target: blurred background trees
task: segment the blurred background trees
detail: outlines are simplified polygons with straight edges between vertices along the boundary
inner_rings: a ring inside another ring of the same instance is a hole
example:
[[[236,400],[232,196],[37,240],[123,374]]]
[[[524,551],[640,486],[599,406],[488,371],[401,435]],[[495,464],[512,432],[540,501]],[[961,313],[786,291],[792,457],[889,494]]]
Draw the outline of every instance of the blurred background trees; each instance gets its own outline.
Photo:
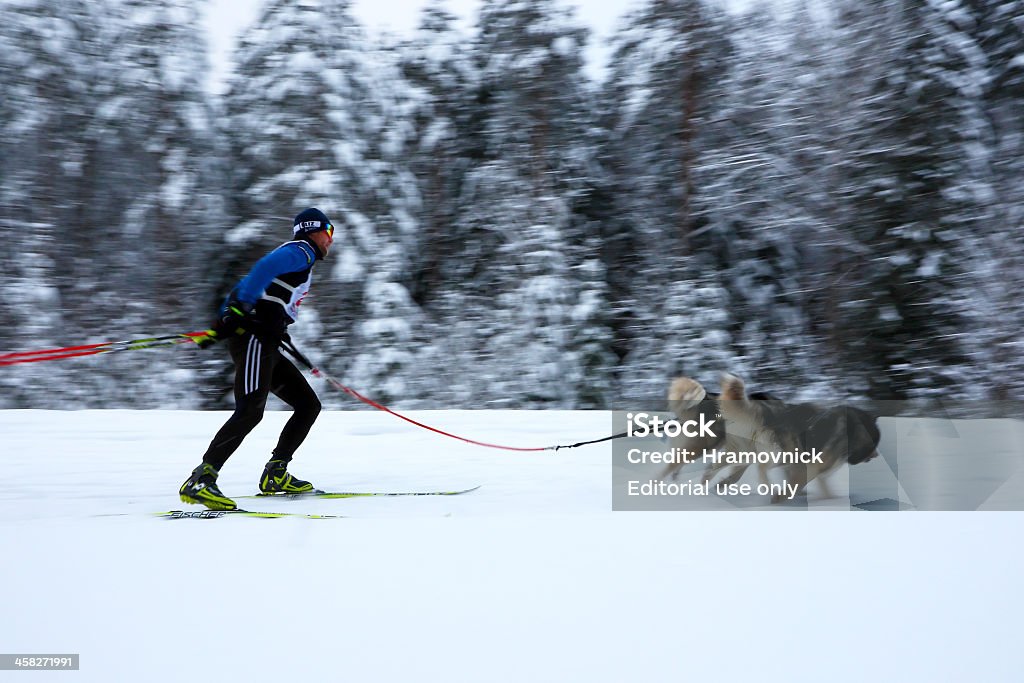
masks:
[[[21,350],[204,328],[224,294],[258,257],[289,237],[291,217],[307,205],[322,208],[339,225],[332,257],[321,265],[293,335],[298,345],[361,392],[398,407],[608,408],[662,395],[670,375],[683,372],[710,383],[725,369],[782,396],[861,395],[877,399],[917,399],[947,395],[1005,399],[1024,398],[1023,309],[1017,290],[1024,268],[1024,0],[854,0],[756,7],[740,15],[701,0],[643,1],[622,21],[604,81],[594,83],[585,72],[586,28],[557,0],[485,0],[473,29],[464,34],[439,0],[426,8],[416,35],[391,43],[369,37],[343,0],[271,0],[237,45],[234,74],[223,96],[205,91],[208,68],[198,0],[11,1],[0,3],[0,229],[4,277],[0,284],[0,350]],[[0,407],[227,407],[227,354],[178,349],[0,368]],[[344,396],[322,392],[328,406],[355,408]]]

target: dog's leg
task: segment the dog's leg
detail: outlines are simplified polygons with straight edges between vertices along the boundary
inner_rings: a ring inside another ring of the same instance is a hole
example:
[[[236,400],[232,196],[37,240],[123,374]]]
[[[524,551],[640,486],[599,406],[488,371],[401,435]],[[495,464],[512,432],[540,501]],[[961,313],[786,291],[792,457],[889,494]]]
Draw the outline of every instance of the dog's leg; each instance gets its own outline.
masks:
[[[828,484],[828,479],[832,472],[836,470],[841,462],[839,457],[830,457],[830,453],[826,452],[824,459],[824,464],[812,464],[807,467],[807,482],[818,480],[823,498],[828,499],[833,498],[834,496]]]
[[[747,465],[734,465],[731,472],[718,483],[726,485],[734,484],[740,480],[748,467]]]
[[[669,442],[675,452],[679,452],[678,462],[670,462],[659,475],[659,479],[664,480],[669,476],[674,481],[678,479],[681,471],[686,465],[696,462],[696,456],[692,450],[693,446],[689,442],[674,439]]]
[[[800,465],[791,465],[786,468],[786,475],[785,482],[791,487],[796,487],[793,490],[792,499],[782,494],[777,494],[773,495],[771,501],[773,504],[788,500],[795,500],[801,496],[806,496],[806,487],[808,479],[807,467]]]
[[[658,478],[663,481],[669,476],[674,481],[678,479],[679,473],[684,463],[673,463],[666,466],[666,467],[661,473]]]
[[[707,486],[710,482],[726,465],[719,463],[710,463],[705,468],[703,476],[703,484]]]
[[[834,497],[829,487],[827,482],[828,480],[827,476],[820,476],[816,477],[819,482],[819,486],[821,490],[823,498],[830,499]]]

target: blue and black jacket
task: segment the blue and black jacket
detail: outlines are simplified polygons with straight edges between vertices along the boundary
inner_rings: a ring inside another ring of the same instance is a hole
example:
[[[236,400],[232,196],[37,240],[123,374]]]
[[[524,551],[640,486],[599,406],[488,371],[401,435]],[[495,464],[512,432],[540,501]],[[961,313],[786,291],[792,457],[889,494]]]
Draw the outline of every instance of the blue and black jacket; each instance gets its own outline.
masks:
[[[281,334],[297,318],[299,306],[309,290],[313,267],[320,257],[318,249],[306,240],[295,240],[283,244],[259,260],[231,292],[219,311],[223,317],[230,303],[240,302],[253,307],[252,317],[264,332]]]

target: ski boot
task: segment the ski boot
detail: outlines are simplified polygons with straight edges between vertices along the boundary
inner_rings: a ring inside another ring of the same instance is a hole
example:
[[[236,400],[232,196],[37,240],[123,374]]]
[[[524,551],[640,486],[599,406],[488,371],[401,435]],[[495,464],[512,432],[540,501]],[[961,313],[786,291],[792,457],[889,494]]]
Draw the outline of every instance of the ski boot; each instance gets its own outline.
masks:
[[[315,489],[310,482],[301,480],[287,472],[288,461],[273,459],[267,463],[259,484],[260,491],[265,494],[282,493],[306,493],[311,492]]]
[[[221,492],[216,483],[219,472],[207,463],[201,463],[192,473],[188,480],[184,482],[179,491],[181,501],[191,504],[201,504],[212,510],[233,510],[237,508],[236,503]]]

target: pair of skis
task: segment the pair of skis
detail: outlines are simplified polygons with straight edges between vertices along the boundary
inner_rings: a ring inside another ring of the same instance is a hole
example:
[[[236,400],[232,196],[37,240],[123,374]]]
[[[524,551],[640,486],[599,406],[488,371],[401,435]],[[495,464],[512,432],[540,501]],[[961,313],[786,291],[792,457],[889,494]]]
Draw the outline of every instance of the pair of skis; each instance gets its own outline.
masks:
[[[336,492],[316,490],[303,493],[277,493],[240,496],[239,498],[286,498],[290,499],[301,498],[314,498],[331,499],[371,497],[428,496],[450,496],[466,494],[479,489],[479,485],[468,489],[447,491],[397,492]],[[234,510],[207,510],[187,511],[177,510],[155,513],[156,516],[169,519],[214,519],[229,516],[238,516],[264,518],[277,518],[290,517],[312,519],[329,519],[344,518],[344,515],[329,515],[283,512],[268,512],[238,509]]]

